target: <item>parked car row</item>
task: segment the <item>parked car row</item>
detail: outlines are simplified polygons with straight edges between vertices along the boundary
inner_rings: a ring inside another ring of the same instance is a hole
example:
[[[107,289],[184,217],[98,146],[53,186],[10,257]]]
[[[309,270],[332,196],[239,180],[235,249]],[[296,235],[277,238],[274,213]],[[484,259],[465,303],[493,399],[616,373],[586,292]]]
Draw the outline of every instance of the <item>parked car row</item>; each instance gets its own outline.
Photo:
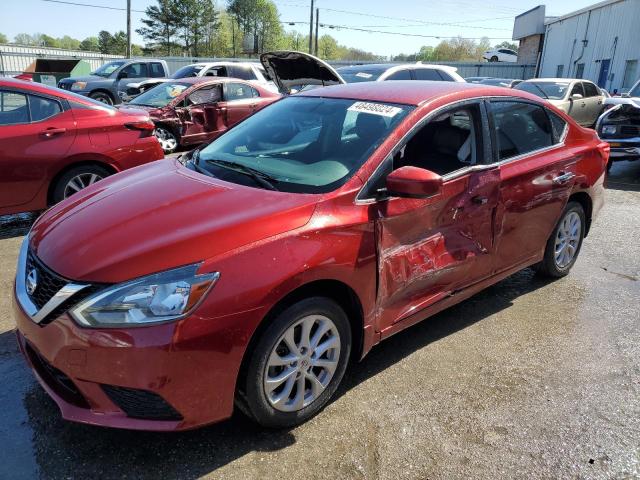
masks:
[[[348,83],[338,72],[320,60],[300,53],[275,52],[261,57],[266,72],[282,92],[298,92],[279,98],[258,86],[237,79],[174,78],[143,93],[120,111],[65,92],[37,86],[32,96],[59,103],[60,113],[27,98],[22,107],[11,97],[6,118],[19,118],[22,126],[48,118],[53,138],[66,138],[61,115],[106,115],[122,120],[113,130],[135,132],[134,145],[151,143],[148,110],[161,122],[164,116],[188,130],[201,117],[217,129],[213,140],[177,159],[158,160],[93,184],[42,214],[22,243],[17,267],[14,305],[19,346],[35,375],[68,420],[112,427],[160,431],[190,429],[228,418],[236,408],[263,426],[281,428],[297,425],[316,415],[334,396],[350,362],[362,359],[377,343],[526,267],[552,277],[568,275],[603,201],[603,181],[610,146],[551,103],[526,91],[460,82],[378,81]],[[242,89],[241,102],[264,102],[233,128],[220,124],[236,89]],[[88,130],[87,144],[109,143],[110,129]],[[16,167],[16,179],[31,172]],[[2,90],[21,89],[14,81]]]

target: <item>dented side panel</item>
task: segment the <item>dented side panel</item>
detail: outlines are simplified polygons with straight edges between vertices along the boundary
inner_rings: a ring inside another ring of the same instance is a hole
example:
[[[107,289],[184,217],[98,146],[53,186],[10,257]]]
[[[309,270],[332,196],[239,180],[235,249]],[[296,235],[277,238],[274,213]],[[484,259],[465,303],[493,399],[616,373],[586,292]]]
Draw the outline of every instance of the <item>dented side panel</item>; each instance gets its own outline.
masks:
[[[499,173],[498,168],[481,172],[475,172],[445,183],[441,194],[428,199],[394,199],[380,205],[376,227],[379,261],[378,267],[379,285],[377,300],[379,330],[383,330],[456,291],[491,275],[494,246],[494,214],[498,199],[499,183]]]

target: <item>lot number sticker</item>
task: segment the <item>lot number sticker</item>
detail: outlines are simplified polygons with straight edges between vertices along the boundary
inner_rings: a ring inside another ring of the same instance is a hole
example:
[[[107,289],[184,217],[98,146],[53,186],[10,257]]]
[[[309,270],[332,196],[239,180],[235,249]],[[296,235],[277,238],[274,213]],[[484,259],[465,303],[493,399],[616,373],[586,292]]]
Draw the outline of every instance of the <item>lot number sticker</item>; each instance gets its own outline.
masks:
[[[348,111],[360,112],[361,113],[366,113],[388,117],[393,117],[400,112],[401,112],[401,108],[387,105],[374,103],[364,102],[356,102],[348,108]]]

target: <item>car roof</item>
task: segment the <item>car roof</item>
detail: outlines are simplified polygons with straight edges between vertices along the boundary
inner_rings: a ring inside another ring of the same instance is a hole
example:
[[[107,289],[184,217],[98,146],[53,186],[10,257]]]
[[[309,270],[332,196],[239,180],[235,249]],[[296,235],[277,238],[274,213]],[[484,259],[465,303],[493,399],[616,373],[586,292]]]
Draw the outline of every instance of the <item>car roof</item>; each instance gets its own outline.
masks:
[[[417,63],[391,64],[366,64],[345,66],[337,68],[336,71],[340,72],[355,71],[363,71],[368,69],[379,70],[388,70],[394,68],[419,68],[438,69],[450,71],[457,71],[456,67],[446,65],[430,64],[424,64],[419,62]]]
[[[64,97],[67,93],[65,91],[60,89],[36,82],[21,80],[22,79],[6,78],[0,78],[0,87],[5,87],[25,89],[35,93],[39,93]]]
[[[547,83],[551,82],[556,83],[560,82],[567,83],[577,81],[584,81],[588,82],[593,83],[588,80],[571,78],[533,78],[531,79],[525,80],[525,82],[540,82]]]
[[[520,97],[524,99],[540,102],[540,98],[526,92],[500,87],[478,84],[458,82],[432,81],[401,80],[389,82],[365,82],[337,85],[313,89],[296,94],[296,96],[305,96],[339,98],[413,105],[417,106],[438,98],[449,96],[460,99],[487,96],[503,96]]]
[[[170,79],[176,83],[187,83],[191,84],[210,83],[218,83],[232,81],[236,82],[239,81],[246,83],[249,83],[245,80],[239,79],[232,77],[225,77],[206,76],[202,77],[188,77],[176,79]]]

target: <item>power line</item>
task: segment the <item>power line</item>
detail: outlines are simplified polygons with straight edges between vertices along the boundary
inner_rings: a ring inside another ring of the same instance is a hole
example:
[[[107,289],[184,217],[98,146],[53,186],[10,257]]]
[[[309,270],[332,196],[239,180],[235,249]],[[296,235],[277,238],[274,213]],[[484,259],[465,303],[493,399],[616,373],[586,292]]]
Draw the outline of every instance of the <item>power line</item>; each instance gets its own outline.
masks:
[[[100,5],[83,3],[67,1],[63,0],[43,0],[41,1],[52,3],[62,4],[76,6],[96,8],[111,10],[122,11],[126,11],[126,8],[115,7]],[[146,13],[145,11],[132,9],[132,12],[142,13]]]

